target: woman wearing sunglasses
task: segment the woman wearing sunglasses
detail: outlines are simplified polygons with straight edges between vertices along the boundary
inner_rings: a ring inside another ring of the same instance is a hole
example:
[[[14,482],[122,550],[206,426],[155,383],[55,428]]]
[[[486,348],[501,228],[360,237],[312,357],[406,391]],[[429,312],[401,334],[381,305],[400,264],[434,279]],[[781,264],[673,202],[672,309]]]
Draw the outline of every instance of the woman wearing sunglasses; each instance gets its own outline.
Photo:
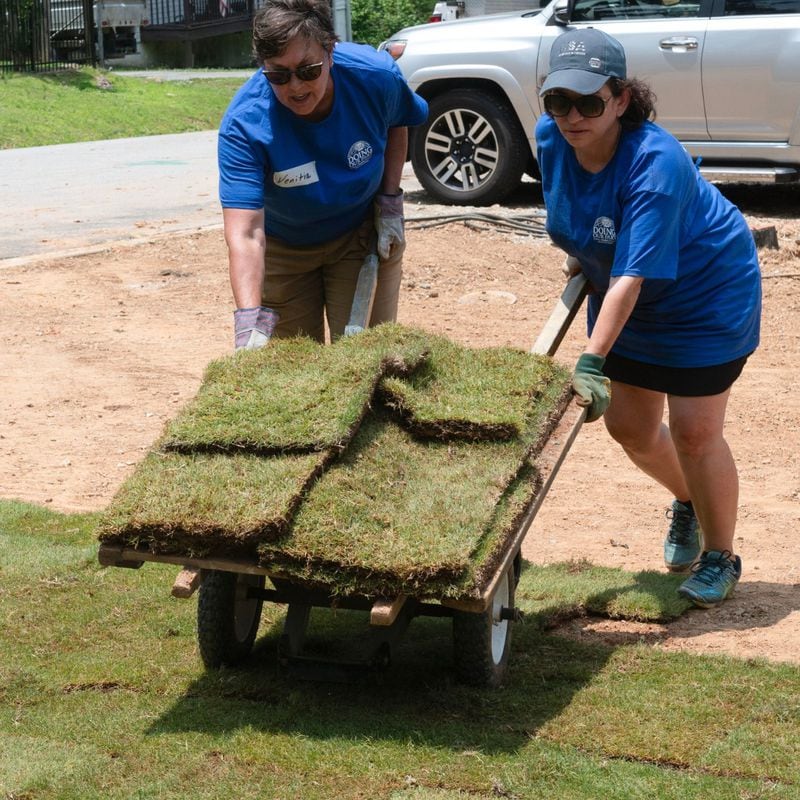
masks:
[[[419,124],[427,117],[427,103],[411,91],[391,57],[366,46],[337,42],[328,0],[267,0],[254,19],[253,49],[262,68],[240,89],[226,112],[219,133],[220,194],[234,303],[235,347],[259,347],[272,336],[306,335],[323,342],[325,317],[333,339],[341,335],[348,320],[359,271],[377,231],[377,247],[381,259],[370,324],[396,319],[404,243],[401,179],[408,138],[406,126]]]
[[[570,30],[556,38],[550,54],[550,71],[540,91],[545,111],[535,131],[550,236],[567,254],[568,269],[584,271],[592,289],[588,304],[588,343],[575,368],[572,384],[579,403],[588,407],[588,420],[603,418],[610,434],[639,468],[666,488],[674,496],[664,548],[666,567],[675,572],[692,570],[678,591],[700,607],[712,607],[728,597],[741,575],[741,559],[733,552],[738,500],[738,472],[722,430],[730,389],[759,340],[761,298],[759,266],[752,236],[740,212],[703,178],[680,143],[654,122],[654,97],[645,83],[627,78],[625,53],[618,41],[596,29]],[[669,413],[668,426],[662,422],[665,402]]]

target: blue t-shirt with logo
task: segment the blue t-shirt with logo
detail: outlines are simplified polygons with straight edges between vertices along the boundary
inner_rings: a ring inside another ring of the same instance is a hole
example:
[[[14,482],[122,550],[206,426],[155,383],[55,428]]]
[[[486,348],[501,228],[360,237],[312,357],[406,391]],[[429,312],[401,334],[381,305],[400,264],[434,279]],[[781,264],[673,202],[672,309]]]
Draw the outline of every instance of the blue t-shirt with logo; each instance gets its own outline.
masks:
[[[751,353],[758,346],[761,304],[760,274],[754,240],[740,211],[701,175],[680,143],[670,133],[650,122],[622,134],[615,155],[602,171],[594,175],[583,169],[552,118],[544,114],[537,124],[535,132],[550,237],[559,247],[580,260],[583,270],[597,293],[589,296],[588,327],[590,336],[611,276],[636,276],[644,279],[636,306],[611,350],[621,356],[668,367],[701,367],[725,363]]]
[[[310,245],[330,241],[359,226],[367,216],[382,179],[388,128],[420,124],[427,118],[427,102],[412,92],[390,55],[365,45],[338,43],[333,52],[334,105],[327,117],[318,123],[304,120],[279,102],[265,76],[258,70],[236,94],[221,123],[218,144],[220,202],[224,208],[265,209],[265,233],[294,245]]]

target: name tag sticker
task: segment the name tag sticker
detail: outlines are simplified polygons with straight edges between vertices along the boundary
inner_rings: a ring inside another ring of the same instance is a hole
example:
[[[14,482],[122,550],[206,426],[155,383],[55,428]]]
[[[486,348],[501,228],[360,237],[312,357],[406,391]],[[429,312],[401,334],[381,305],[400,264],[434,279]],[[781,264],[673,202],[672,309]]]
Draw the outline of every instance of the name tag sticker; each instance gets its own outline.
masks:
[[[312,161],[289,169],[273,173],[273,183],[280,188],[290,188],[308,185],[319,181],[316,166],[316,162]]]

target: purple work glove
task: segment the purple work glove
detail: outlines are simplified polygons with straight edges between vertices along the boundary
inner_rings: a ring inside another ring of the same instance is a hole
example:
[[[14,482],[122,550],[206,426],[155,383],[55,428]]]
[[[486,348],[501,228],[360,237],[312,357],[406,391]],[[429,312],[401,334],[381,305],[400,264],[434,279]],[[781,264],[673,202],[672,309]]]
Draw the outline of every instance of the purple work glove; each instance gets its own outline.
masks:
[[[374,206],[374,217],[377,234],[377,248],[379,256],[383,259],[388,259],[393,250],[397,247],[405,247],[403,207],[403,194],[402,189],[398,195],[381,194],[376,195]]]
[[[262,347],[268,342],[279,319],[278,313],[268,307],[260,306],[259,307],[238,309],[234,310],[235,349],[256,349]]]

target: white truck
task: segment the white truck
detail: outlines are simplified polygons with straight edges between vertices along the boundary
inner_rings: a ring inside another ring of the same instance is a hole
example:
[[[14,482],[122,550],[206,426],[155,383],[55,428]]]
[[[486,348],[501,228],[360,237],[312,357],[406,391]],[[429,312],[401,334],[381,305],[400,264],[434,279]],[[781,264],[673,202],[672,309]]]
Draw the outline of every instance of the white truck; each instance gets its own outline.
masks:
[[[429,22],[444,22],[451,21],[465,17],[471,17],[534,9],[540,8],[538,0],[441,0],[435,3]]]
[[[87,8],[91,10],[93,27],[92,44],[95,55],[101,63],[107,59],[122,57],[138,51],[141,26],[148,24],[147,0],[95,0],[87,3],[80,0],[50,0],[50,27],[49,36],[53,57],[59,61],[79,60],[86,47],[86,24]]]

